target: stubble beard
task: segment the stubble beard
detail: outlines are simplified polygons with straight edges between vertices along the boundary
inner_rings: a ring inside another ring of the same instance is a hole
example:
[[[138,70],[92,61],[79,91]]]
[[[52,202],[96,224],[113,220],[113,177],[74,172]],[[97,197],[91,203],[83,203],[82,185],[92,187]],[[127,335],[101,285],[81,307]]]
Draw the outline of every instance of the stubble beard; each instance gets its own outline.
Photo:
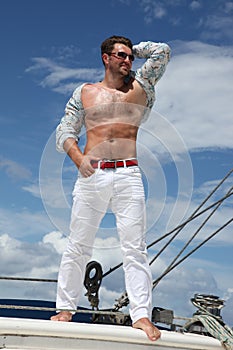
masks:
[[[130,71],[130,67],[129,69],[128,66],[122,65],[119,70],[122,75],[122,76],[126,77],[125,76],[129,75]]]

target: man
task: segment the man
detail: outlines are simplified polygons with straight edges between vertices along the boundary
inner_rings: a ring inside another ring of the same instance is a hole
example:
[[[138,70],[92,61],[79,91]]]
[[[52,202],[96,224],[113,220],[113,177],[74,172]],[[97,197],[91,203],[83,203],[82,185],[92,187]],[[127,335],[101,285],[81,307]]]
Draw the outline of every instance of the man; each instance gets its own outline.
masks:
[[[130,40],[124,37],[112,36],[104,41],[101,46],[102,61],[105,67],[105,76],[101,82],[91,84],[87,83],[77,88],[67,104],[65,114],[57,128],[57,150],[67,152],[79,170],[79,176],[74,188],[69,240],[67,248],[63,255],[58,278],[57,305],[58,309],[72,310],[76,309],[82,289],[86,265],[91,256],[96,231],[109,206],[115,215],[123,258],[126,288],[130,303],[130,313],[133,327],[142,329],[152,341],[160,338],[160,331],[150,322],[151,312],[151,301],[152,279],[147,257],[145,238],[145,199],[140,170],[137,160],[136,147],[137,132],[141,123],[152,107],[155,100],[154,87],[163,74],[169,59],[170,50],[167,44],[162,43],[144,42],[133,46]],[[62,311],[50,319],[57,321],[71,321],[73,312]],[[86,131],[86,144],[83,153],[78,145],[78,136],[84,124]],[[139,58],[146,58],[145,63],[135,72],[131,71],[134,55]]]

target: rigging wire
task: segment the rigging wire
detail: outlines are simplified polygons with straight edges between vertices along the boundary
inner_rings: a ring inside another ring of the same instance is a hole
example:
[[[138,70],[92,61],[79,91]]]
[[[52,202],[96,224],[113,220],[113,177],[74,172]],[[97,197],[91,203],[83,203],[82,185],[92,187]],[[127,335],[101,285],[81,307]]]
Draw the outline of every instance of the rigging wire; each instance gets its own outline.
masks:
[[[159,278],[154,281],[153,282],[153,289],[155,285],[156,286],[161,279],[176,267],[187,258],[202,246],[211,239],[223,229],[226,227],[233,221],[233,217],[230,219],[223,225],[208,237],[204,240],[192,250],[188,253],[175,264],[170,267],[169,271],[166,271],[168,272],[162,274]]]
[[[201,211],[193,216],[187,219],[181,224],[177,226],[173,229],[167,233],[157,239],[151,243],[147,246],[148,249],[162,240],[177,230],[184,227],[187,224],[193,220],[200,216],[204,213],[211,209],[220,202],[228,198],[232,195],[233,195],[233,192],[227,195],[226,195]]]
[[[158,258],[165,249],[174,239],[186,225],[195,219],[214,207],[215,206],[220,204],[226,199],[232,195],[233,195],[233,192],[230,192],[230,193],[226,195],[206,208],[200,212],[194,215],[193,214],[186,220],[181,224],[176,227],[169,232],[164,235],[153,242],[147,247],[149,248],[168,236],[177,230],[179,231],[172,236],[172,237],[165,245],[150,262],[150,265]]]
[[[198,212],[203,206],[217,190],[226,180],[232,173],[233,171],[233,167],[218,184],[210,193],[204,200],[189,217],[184,223],[178,226],[171,231],[164,235],[163,238],[167,237],[169,235],[175,231],[179,229],[178,234],[184,226],[185,225],[190,222],[190,221],[203,213],[201,211],[199,215],[197,214]],[[153,242],[147,247],[149,248],[158,242],[158,240],[157,240]],[[227,195],[222,198],[228,197],[228,195]],[[218,200],[221,201],[222,201],[222,199]],[[215,204],[211,205],[214,206]],[[208,210],[208,208],[205,209]],[[176,233],[175,237],[177,235]],[[230,195],[233,193],[229,194]]]
[[[221,198],[204,209],[198,213],[187,219],[184,222],[165,234],[154,241],[148,245],[147,244],[147,249],[151,248],[151,247],[170,235],[177,230],[184,227],[185,226],[190,222],[203,214],[228,198],[233,195],[233,192],[232,192],[228,194],[227,194]],[[106,272],[103,275],[103,277],[105,277],[122,266],[123,264],[122,262],[111,268]],[[150,262],[150,266],[152,264],[155,259],[155,258],[152,259],[154,260]]]
[[[197,235],[209,220],[221,205],[222,204],[224,200],[220,200],[218,204],[213,210],[202,223],[199,227],[191,237],[186,243],[184,246],[176,256],[166,269],[163,274],[170,270],[170,269],[177,260]],[[232,193],[233,187],[233,185],[227,193],[227,195],[231,193]],[[153,258],[152,261],[154,260]]]

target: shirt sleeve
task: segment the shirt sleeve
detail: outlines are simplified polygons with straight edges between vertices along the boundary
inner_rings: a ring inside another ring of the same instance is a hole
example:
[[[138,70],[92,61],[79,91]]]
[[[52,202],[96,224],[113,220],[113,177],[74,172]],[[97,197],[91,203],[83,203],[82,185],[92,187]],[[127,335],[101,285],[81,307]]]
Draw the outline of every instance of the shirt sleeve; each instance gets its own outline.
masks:
[[[152,108],[155,98],[154,87],[164,73],[167,65],[170,59],[170,47],[165,43],[156,43],[150,41],[146,42],[142,42],[138,44],[133,46],[133,52],[136,58],[145,58],[146,60],[144,64],[140,68],[136,70],[135,75],[135,79],[141,84],[145,91],[147,95],[147,107]]]
[[[78,142],[79,138],[78,136],[80,133],[81,129],[84,124],[85,116],[84,110],[81,99],[81,92],[83,84],[77,88],[76,88],[72,96],[66,105],[65,114],[61,120],[60,124],[56,127],[56,147],[59,152],[64,152],[63,144],[67,138],[74,138]]]

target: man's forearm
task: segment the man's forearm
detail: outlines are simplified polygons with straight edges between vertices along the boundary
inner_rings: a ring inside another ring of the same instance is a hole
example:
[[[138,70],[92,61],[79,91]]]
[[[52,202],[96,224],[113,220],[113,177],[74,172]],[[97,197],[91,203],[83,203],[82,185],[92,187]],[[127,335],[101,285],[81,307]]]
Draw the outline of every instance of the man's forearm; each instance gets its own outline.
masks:
[[[155,43],[150,41],[148,42],[142,42],[139,44],[133,46],[133,52],[137,58],[147,58],[146,62],[142,66],[142,67],[137,70],[136,73],[139,77],[146,79],[150,84],[154,86],[162,76],[165,70],[170,58],[170,47],[165,43]]]
[[[83,154],[77,144],[76,140],[73,138],[67,138],[63,145],[64,150],[69,156],[78,168],[79,168],[83,160],[84,155]]]

